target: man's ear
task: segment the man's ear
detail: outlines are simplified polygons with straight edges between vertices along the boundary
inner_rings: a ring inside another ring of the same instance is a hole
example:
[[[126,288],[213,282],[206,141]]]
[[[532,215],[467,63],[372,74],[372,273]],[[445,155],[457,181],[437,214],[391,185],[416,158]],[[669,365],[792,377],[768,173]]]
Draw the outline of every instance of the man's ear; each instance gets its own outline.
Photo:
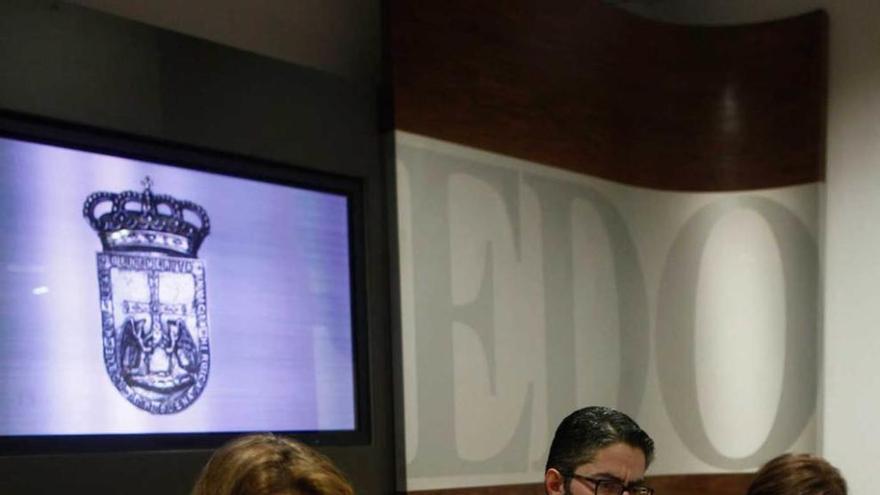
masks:
[[[565,480],[561,473],[556,468],[549,468],[545,473],[544,487],[546,495],[562,495],[565,491],[564,486]]]

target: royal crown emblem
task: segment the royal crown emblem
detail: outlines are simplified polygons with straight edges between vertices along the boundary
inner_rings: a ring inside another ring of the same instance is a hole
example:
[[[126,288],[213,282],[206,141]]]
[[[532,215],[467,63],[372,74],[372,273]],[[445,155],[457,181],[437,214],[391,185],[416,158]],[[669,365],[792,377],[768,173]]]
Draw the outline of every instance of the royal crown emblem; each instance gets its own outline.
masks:
[[[114,385],[130,403],[153,414],[169,414],[181,411],[198,399],[207,383],[210,361],[204,263],[196,257],[202,243],[210,231],[209,217],[203,208],[195,203],[152,192],[152,182],[148,176],[142,183],[144,191],[96,192],[87,197],[83,207],[83,215],[100,238],[103,250],[97,253],[97,265],[105,367]]]

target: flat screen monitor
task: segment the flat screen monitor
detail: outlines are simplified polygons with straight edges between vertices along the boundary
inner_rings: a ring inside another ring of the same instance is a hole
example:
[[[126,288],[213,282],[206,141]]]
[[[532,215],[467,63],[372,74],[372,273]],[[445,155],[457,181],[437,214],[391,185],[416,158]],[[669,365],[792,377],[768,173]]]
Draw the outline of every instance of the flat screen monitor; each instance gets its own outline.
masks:
[[[325,174],[294,166],[5,114],[0,121],[0,454],[211,447],[244,432],[284,432],[315,443],[358,444],[368,440],[363,271],[362,198],[359,179]]]

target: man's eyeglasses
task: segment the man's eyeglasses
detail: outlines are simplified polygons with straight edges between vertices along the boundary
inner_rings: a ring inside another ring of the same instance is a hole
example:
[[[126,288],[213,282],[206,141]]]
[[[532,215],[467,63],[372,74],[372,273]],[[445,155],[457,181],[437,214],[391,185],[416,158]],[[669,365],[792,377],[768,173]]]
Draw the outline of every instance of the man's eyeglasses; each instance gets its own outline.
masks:
[[[563,474],[564,477],[576,479],[587,484],[593,484],[593,491],[595,495],[621,495],[625,492],[631,495],[653,495],[655,491],[651,488],[643,485],[626,485],[620,481],[615,479],[598,479],[573,473]]]

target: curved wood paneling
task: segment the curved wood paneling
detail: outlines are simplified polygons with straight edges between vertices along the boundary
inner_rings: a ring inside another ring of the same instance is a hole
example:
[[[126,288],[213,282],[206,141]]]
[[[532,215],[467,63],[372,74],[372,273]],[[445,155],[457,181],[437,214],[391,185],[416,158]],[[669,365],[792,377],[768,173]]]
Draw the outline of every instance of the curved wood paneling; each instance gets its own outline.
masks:
[[[634,185],[672,190],[735,190],[783,186],[821,180],[824,166],[824,134],[827,60],[827,16],[821,11],[782,21],[735,27],[688,27],[645,20],[594,0],[555,0],[551,2],[468,0],[391,1],[390,10],[395,128]]]
[[[411,495],[545,495],[544,489],[542,484],[518,484],[516,485],[507,485],[476,487],[415,491],[407,492]]]
[[[648,478],[649,485],[653,487],[657,495],[744,495],[754,475],[753,473],[728,473],[724,474],[693,474],[654,476]],[[438,490],[414,491],[409,493],[413,495],[545,495],[542,483],[503,486],[475,487]]]
[[[653,476],[649,477],[650,486],[654,487],[656,495],[701,495],[705,494],[720,495],[745,495],[749,485],[754,477],[754,473],[725,473],[721,474],[693,474]]]

